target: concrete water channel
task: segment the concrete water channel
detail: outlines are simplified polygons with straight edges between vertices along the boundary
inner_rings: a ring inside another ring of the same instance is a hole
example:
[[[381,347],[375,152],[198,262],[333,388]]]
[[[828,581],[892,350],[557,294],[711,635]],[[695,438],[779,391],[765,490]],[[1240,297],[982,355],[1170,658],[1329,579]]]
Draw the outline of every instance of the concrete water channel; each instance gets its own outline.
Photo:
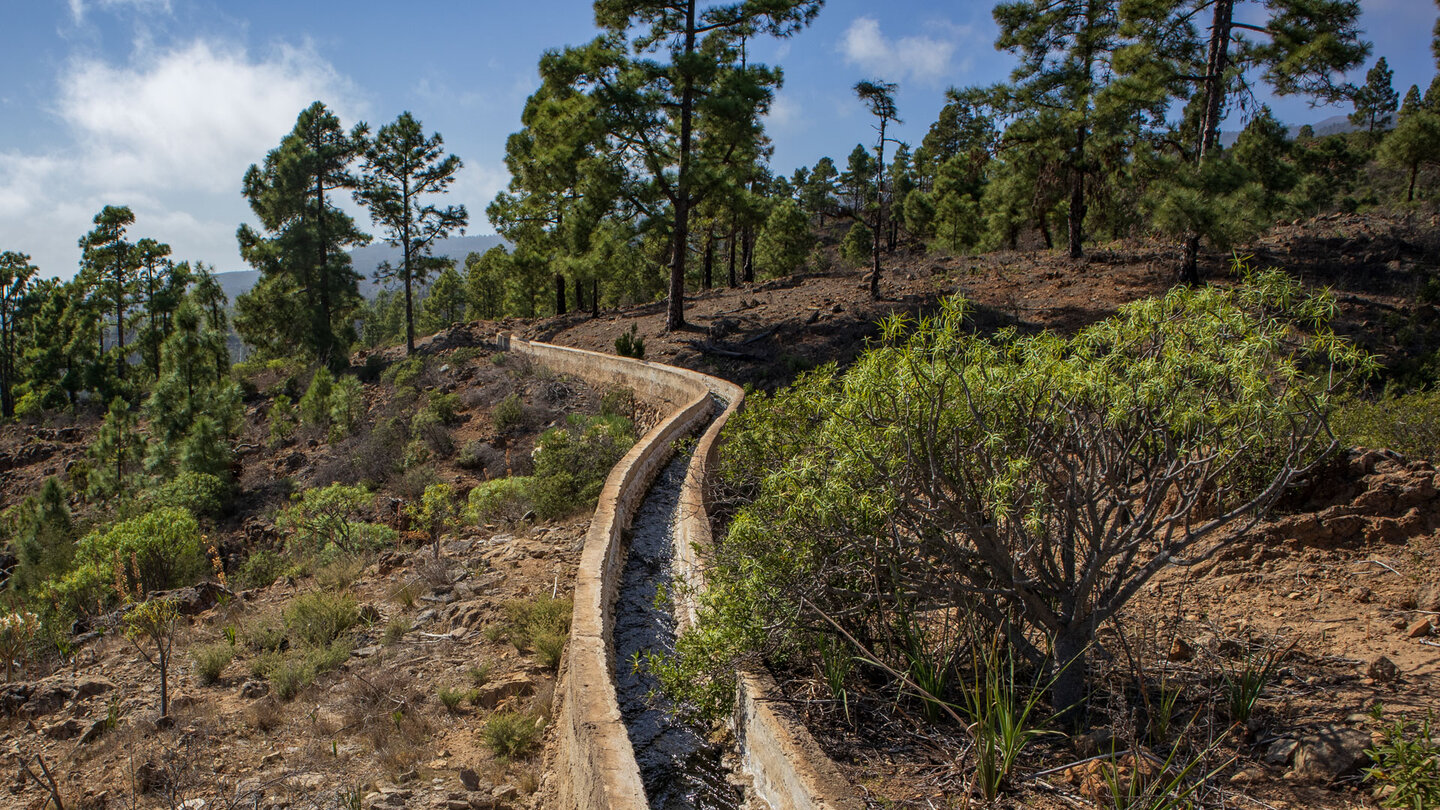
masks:
[[[745,396],[733,383],[687,369],[519,339],[503,333],[496,338],[496,349],[516,352],[556,372],[572,375],[598,387],[625,386],[664,415],[610,472],[587,533],[575,582],[572,628],[557,684],[554,718],[555,746],[547,765],[549,786],[542,806],[564,810],[639,810],[643,808],[743,808],[768,806],[774,810],[859,810],[863,806],[854,790],[790,710],[769,675],[762,671],[738,671],[733,754],[707,742],[703,731],[670,723],[663,707],[636,699],[651,690],[643,679],[620,685],[633,674],[630,657],[636,649],[669,649],[677,617],[683,626],[695,620],[695,605],[680,595],[675,606],[655,607],[654,590],[675,575],[703,590],[704,566],[697,551],[710,547],[711,537],[705,494],[721,428]],[[671,456],[676,441],[698,433],[692,452]],[[624,585],[628,576],[640,587]],[[736,783],[754,786],[742,792]]]
[[[676,454],[656,477],[632,519],[629,543],[616,602],[613,632],[617,699],[639,769],[649,806],[657,810],[735,810],[744,804],[742,790],[727,764],[739,761],[725,745],[708,740],[704,730],[675,715],[668,700],[658,693],[658,680],[636,664],[649,653],[673,653],[677,623],[672,604],[656,597],[674,581],[675,530],[682,488],[690,460],[689,452]]]

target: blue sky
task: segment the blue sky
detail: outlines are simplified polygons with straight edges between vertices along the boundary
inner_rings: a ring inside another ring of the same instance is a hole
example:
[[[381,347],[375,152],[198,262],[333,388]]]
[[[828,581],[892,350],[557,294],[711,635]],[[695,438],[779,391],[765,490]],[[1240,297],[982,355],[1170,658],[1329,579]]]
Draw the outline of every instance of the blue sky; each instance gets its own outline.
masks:
[[[70,276],[79,258],[76,242],[104,204],[129,204],[138,215],[132,236],[150,236],[171,243],[178,258],[206,261],[221,271],[243,269],[232,234],[250,214],[238,190],[244,170],[277,144],[302,108],[318,97],[338,112],[347,125],[362,119],[376,127],[408,109],[466,162],[452,195],[471,209],[472,233],[493,233],[482,211],[508,179],[503,163],[504,137],[517,128],[524,100],[537,85],[536,63],[544,49],[585,42],[595,34],[589,3],[582,0],[433,0],[427,3],[291,0],[0,0],[0,249],[30,253],[45,275]],[[995,49],[991,2],[829,0],[812,26],[790,40],[756,42],[751,58],[783,67],[786,81],[768,121],[775,170],[786,173],[828,154],[841,163],[857,142],[873,140],[869,119],[849,88],[862,77],[898,82],[899,138],[917,144],[943,104],[947,86],[990,83],[1005,78],[1013,62]],[[1437,11],[1431,0],[1362,0],[1362,23],[1378,54],[1389,58],[1399,92],[1435,74],[1428,42]],[[1279,99],[1273,104],[1282,119],[1296,123],[1316,121],[1349,109],[1309,109],[1302,99]]]

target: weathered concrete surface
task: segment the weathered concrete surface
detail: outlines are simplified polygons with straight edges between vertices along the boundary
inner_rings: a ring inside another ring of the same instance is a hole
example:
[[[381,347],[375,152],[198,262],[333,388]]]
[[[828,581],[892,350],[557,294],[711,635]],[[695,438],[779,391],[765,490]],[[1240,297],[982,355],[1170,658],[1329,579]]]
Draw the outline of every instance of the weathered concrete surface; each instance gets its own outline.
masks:
[[[699,555],[712,541],[705,495],[721,429],[743,399],[743,390],[729,382],[689,370],[627,358],[499,336],[500,348],[526,356],[553,370],[575,376],[597,386],[622,384],[646,401],[666,406],[672,413],[645,435],[610,472],[585,541],[576,581],[571,639],[560,672],[555,719],[560,737],[551,771],[559,779],[550,804],[564,810],[616,810],[648,807],[639,771],[617,704],[611,638],[615,592],[623,562],[621,536],[654,476],[668,459],[673,441],[694,431],[710,417],[717,396],[726,406],[700,438],[686,475],[676,527],[676,569],[698,586],[703,586],[703,564]],[[768,698],[775,686],[766,676],[741,673],[736,735],[760,797],[777,810],[850,810],[861,806],[848,784],[801,724],[777,712]],[[694,622],[696,605],[688,603],[679,607],[682,628]]]

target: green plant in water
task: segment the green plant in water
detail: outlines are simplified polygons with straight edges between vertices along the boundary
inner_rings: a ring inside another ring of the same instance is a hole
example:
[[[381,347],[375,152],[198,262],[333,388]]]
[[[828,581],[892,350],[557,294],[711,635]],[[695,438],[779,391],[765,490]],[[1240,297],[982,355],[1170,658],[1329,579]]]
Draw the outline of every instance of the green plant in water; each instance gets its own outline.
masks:
[[[1377,783],[1375,794],[1384,807],[1411,810],[1432,810],[1440,807],[1440,743],[1432,736],[1433,712],[1427,712],[1425,719],[1414,729],[1402,718],[1382,729],[1383,740],[1366,752],[1375,765],[1365,770],[1365,780]],[[1383,707],[1377,705],[1374,714],[1378,720],[1383,716]]]

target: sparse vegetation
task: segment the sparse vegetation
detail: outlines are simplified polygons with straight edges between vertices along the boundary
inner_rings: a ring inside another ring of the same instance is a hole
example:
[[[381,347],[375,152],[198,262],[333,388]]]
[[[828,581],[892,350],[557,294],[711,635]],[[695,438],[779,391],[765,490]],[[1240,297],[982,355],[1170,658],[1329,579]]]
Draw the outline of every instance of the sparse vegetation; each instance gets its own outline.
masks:
[[[482,732],[485,743],[497,757],[508,759],[521,758],[528,754],[538,742],[540,736],[542,724],[539,718],[530,714],[508,711],[500,711],[490,716]]]
[[[197,682],[203,686],[213,685],[219,682],[221,674],[234,658],[234,648],[231,644],[222,642],[194,647],[190,652],[193,669]]]

